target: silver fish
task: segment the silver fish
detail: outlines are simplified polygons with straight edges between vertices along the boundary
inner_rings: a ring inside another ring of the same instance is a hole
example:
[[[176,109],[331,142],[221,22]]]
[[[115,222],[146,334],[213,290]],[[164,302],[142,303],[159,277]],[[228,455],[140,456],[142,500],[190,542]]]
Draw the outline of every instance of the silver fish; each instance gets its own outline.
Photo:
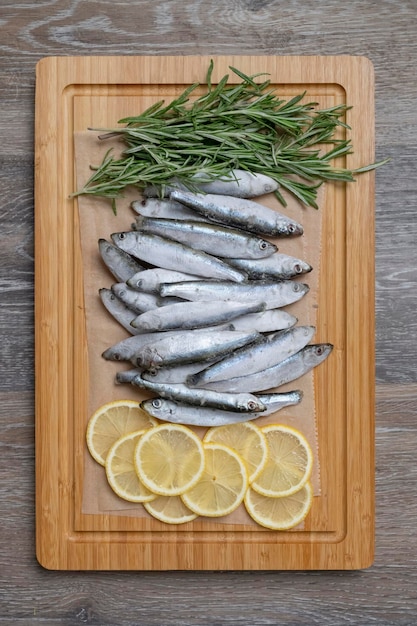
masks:
[[[304,393],[300,390],[291,391],[282,393],[257,394],[258,399],[267,407],[264,415],[269,415],[288,406],[298,405],[302,401]]]
[[[252,198],[273,192],[278,189],[278,183],[273,179],[268,176],[239,169],[234,169],[227,175],[211,180],[203,171],[195,174],[192,180],[192,185],[194,189],[204,193],[228,195],[243,198]],[[184,183],[174,178],[165,185],[164,193],[168,194],[174,190],[180,190],[187,191],[190,189]],[[147,196],[160,196],[161,188],[156,186],[148,186],[143,193]]]
[[[131,383],[136,376],[142,375],[143,370],[140,368],[135,368],[133,369],[125,370],[118,372],[117,372],[115,380],[116,384],[127,383]]]
[[[243,301],[262,302],[266,303],[266,310],[283,307],[300,300],[309,290],[308,285],[294,281],[261,281],[241,283],[236,283],[229,281],[213,281],[201,280],[169,284],[161,283],[160,294],[164,297],[173,296],[192,301],[211,300],[209,299]]]
[[[113,244],[102,238],[100,238],[98,242],[100,255],[105,264],[116,279],[120,282],[126,281],[133,275],[143,271],[144,267],[135,259],[130,255]]]
[[[104,359],[114,361],[131,361],[134,357],[135,353],[146,345],[154,343],[160,339],[168,337],[176,331],[169,331],[164,333],[143,333],[128,337],[108,348],[102,353]],[[116,297],[110,292],[114,299]]]
[[[127,285],[133,289],[149,293],[159,293],[159,288],[161,283],[178,282],[182,282],[192,280],[196,280],[200,279],[197,275],[187,274],[183,272],[155,267],[153,268],[138,272],[126,281]]]
[[[142,378],[153,382],[164,383],[186,383],[187,377],[203,369],[216,362],[222,357],[215,358],[217,359],[204,360],[164,367],[150,369],[143,371]]]
[[[119,247],[135,257],[147,262],[153,265],[206,277],[240,282],[245,280],[246,275],[218,258],[185,245],[153,234],[134,231],[127,232],[115,233],[111,235],[113,242]]]
[[[159,397],[146,400],[140,404],[141,408],[155,418],[168,422],[195,426],[210,427],[228,425],[254,419],[272,414],[288,406],[295,405],[302,401],[302,392],[298,391],[291,391],[293,392],[271,394],[264,396],[256,396],[266,407],[265,411],[260,412],[242,413],[219,409],[215,409],[205,406],[196,406]]]
[[[143,380],[140,375],[133,379],[132,384],[141,388],[156,392],[164,398],[175,400],[198,406],[204,406],[224,410],[228,410],[238,412],[262,412],[267,407],[254,395],[243,392],[238,394],[222,393],[200,389],[192,389],[180,383],[176,384],[161,384]]]
[[[258,312],[265,308],[264,303],[221,301],[214,301],[204,302],[182,302],[169,305],[139,314],[132,322],[132,326],[138,329],[150,331],[161,331],[179,329],[181,330],[203,328],[207,326],[215,325],[232,320],[240,315]]]
[[[247,274],[249,279],[253,279],[257,280],[264,279],[274,279],[281,280],[290,279],[296,276],[310,272],[312,269],[311,265],[300,259],[287,255],[277,252],[263,259],[262,259],[230,258],[227,259],[228,263],[241,270]]]
[[[295,325],[298,321],[296,317],[282,309],[271,309],[257,313],[250,314],[237,318],[227,325],[227,329],[232,330],[248,330],[252,329],[264,333],[287,329]],[[223,328],[223,325],[218,329]]]
[[[131,335],[139,334],[141,331],[132,327],[131,322],[135,317],[135,313],[115,296],[115,294],[110,290],[102,287],[99,291],[100,299],[107,310],[119,324],[125,328]]]
[[[180,203],[170,199],[148,198],[131,202],[131,208],[137,213],[148,217],[174,219],[179,220],[191,220],[196,218],[196,212]]]
[[[176,364],[211,358],[226,354],[232,350],[257,340],[261,337],[259,333],[255,332],[223,331],[207,331],[193,330],[189,331],[172,332],[170,336],[165,337],[154,343],[143,347],[137,352],[132,360],[133,364],[146,369],[159,366]]]
[[[112,285],[111,289],[114,294],[127,306],[135,313],[132,319],[137,317],[138,314],[150,311],[168,304],[171,305],[175,302],[180,302],[183,300],[176,298],[165,298],[149,293],[139,291],[130,287],[125,283],[117,283]]]
[[[193,193],[180,191],[172,191],[170,198],[180,202],[200,213],[211,220],[264,236],[297,236],[303,233],[302,225],[282,214],[270,208],[251,200],[222,195]]]
[[[264,239],[241,230],[234,229],[217,224],[210,224],[198,221],[178,221],[174,219],[159,219],[143,217],[138,217],[136,221],[136,230],[146,232],[177,241],[193,248],[225,259],[239,256],[248,259],[258,259],[268,257],[276,251],[278,247]]]
[[[220,361],[195,374],[188,376],[187,383],[192,386],[204,387],[205,384],[241,376],[247,376],[274,366],[298,352],[307,345],[314,335],[315,330],[314,326],[297,326],[288,330],[275,333],[264,337],[262,341],[240,348]]]
[[[252,392],[252,393],[275,388],[292,381],[304,375],[324,361],[328,357],[332,350],[333,346],[327,343],[320,344],[308,345],[297,353],[281,362],[275,366],[247,376],[242,376],[213,383],[208,383],[205,388],[230,393],[234,392],[238,393],[241,389]]]

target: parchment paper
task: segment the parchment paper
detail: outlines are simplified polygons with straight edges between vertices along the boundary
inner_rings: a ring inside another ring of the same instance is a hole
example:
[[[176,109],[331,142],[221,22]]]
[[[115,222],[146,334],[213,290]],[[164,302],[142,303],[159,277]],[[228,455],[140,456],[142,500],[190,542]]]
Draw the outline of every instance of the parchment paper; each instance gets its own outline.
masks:
[[[109,288],[116,281],[102,261],[98,249],[98,238],[110,239],[111,233],[130,229],[135,215],[129,203],[139,195],[130,193],[117,202],[117,217],[111,210],[110,202],[85,195],[78,198],[81,243],[84,272],[84,290],[88,347],[89,390],[88,411],[85,417],[85,424],[96,409],[107,402],[118,399],[135,399],[139,402],[153,395],[142,390],[137,390],[130,385],[115,385],[116,371],[132,368],[131,364],[117,363],[104,360],[101,354],[108,347],[129,336],[128,332],[118,324],[102,305],[98,292],[101,287]],[[297,317],[299,325],[316,325],[321,239],[321,211],[302,207],[289,196],[287,208],[282,207],[271,193],[257,200],[292,217],[304,225],[304,235],[300,237],[275,239],[280,252],[301,258],[311,264],[314,271],[301,277],[300,281],[308,283],[310,290],[305,297],[285,309]],[[267,417],[257,418],[256,423],[260,426],[271,423],[282,423],[295,427],[305,435],[311,446],[314,454],[312,483],[315,496],[320,494],[320,474],[314,396],[314,371],[280,388],[279,391],[301,389],[305,396],[299,405],[287,408]],[[142,505],[130,503],[116,496],[107,483],[104,468],[93,460],[86,446],[85,451],[82,512],[90,514],[109,514],[142,517],[149,517]],[[95,133],[86,131],[74,134],[75,145],[77,189],[81,188],[91,175],[90,165],[99,165],[111,142],[99,141]],[[235,512],[223,518],[203,519],[209,522],[257,525],[249,516],[242,504]],[[319,206],[323,206],[325,192],[322,187],[318,200]],[[202,436],[206,429],[196,428],[196,432]]]

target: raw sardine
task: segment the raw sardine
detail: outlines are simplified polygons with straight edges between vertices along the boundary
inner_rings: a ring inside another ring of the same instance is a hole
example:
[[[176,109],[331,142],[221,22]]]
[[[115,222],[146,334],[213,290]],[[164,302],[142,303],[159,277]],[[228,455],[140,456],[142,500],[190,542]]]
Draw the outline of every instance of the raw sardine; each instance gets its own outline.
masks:
[[[146,345],[137,352],[132,360],[133,364],[146,369],[161,366],[212,358],[223,355],[239,347],[260,339],[261,335],[256,332],[222,331],[204,331],[196,330],[189,331],[174,332],[154,343]]]
[[[170,196],[171,199],[178,201],[188,206],[209,219],[223,224],[241,229],[264,236],[294,236],[303,234],[303,226],[288,217],[270,208],[251,200],[222,195],[202,194],[179,191],[173,191]]]
[[[225,258],[241,257],[247,259],[258,259],[267,257],[276,252],[277,247],[264,239],[241,230],[229,228],[218,224],[213,224],[197,221],[198,217],[193,221],[178,221],[174,219],[159,219],[143,217],[138,217],[136,221],[136,230],[146,232],[177,241],[192,248],[203,251],[209,254]]]
[[[215,359],[207,360],[203,360],[182,364],[151,369],[143,371],[142,376],[145,380],[149,380],[153,382],[164,383],[186,383],[188,376],[196,373],[216,362],[223,357],[218,357]]]
[[[139,334],[141,331],[132,327],[131,322],[136,316],[134,312],[116,297],[114,293],[110,290],[102,287],[99,291],[100,299],[107,310],[119,324],[125,328],[131,335]]]
[[[175,400],[198,406],[204,406],[224,410],[239,412],[261,412],[266,409],[265,405],[254,395],[245,392],[236,394],[230,393],[220,393],[213,391],[208,391],[201,389],[191,389],[185,385],[181,384],[161,384],[143,380],[140,375],[133,379],[132,384],[134,385],[157,393],[164,398]]]
[[[161,283],[160,294],[164,297],[173,296],[192,301],[211,300],[209,299],[260,302],[265,302],[266,310],[283,307],[300,300],[309,290],[308,285],[294,281],[261,281],[241,283],[236,283],[228,281],[213,281],[201,280],[169,284]]]
[[[168,199],[150,198],[146,198],[142,200],[132,201],[131,206],[135,213],[149,217],[158,218],[163,218],[181,220],[192,220],[196,218],[196,214],[193,210],[174,200]]]
[[[266,396],[256,396],[266,407],[265,411],[259,412],[243,413],[239,413],[227,410],[215,409],[205,406],[196,406],[166,399],[159,397],[143,401],[140,406],[152,416],[164,421],[189,425],[206,427],[221,426],[251,420],[269,415],[289,406],[298,404],[302,398],[302,392],[298,391],[294,391],[285,393],[270,394]]]
[[[120,282],[126,281],[133,275],[143,271],[144,267],[135,259],[130,255],[113,244],[102,238],[99,238],[99,250],[103,261],[115,278]]]
[[[135,353],[146,345],[157,341],[162,338],[165,338],[176,331],[171,332],[169,331],[164,333],[146,333],[138,334],[134,336],[128,337],[108,348],[102,353],[104,359],[114,361],[131,361],[134,357]]]
[[[306,346],[313,337],[315,330],[314,326],[297,326],[288,330],[265,336],[261,342],[238,349],[220,361],[199,372],[189,376],[187,383],[192,386],[203,387],[208,383],[249,375],[272,367],[293,355]]]
[[[229,301],[209,301],[207,302],[181,302],[151,310],[138,315],[132,322],[132,326],[138,329],[150,331],[161,331],[179,329],[181,330],[203,328],[206,326],[216,325],[233,319],[241,315],[262,311],[266,306],[262,303],[245,303]]]
[[[219,177],[215,180],[210,180],[204,172],[199,173],[194,175],[192,185],[194,189],[204,193],[228,195],[243,198],[252,198],[273,192],[278,189],[278,183],[273,179],[268,176],[239,169],[233,169],[227,176]],[[164,190],[166,195],[175,190],[189,191],[189,187],[174,178],[168,182]],[[161,189],[155,186],[149,186],[144,190],[144,195],[152,197],[160,195]]]
[[[228,330],[248,330],[252,329],[263,333],[268,332],[272,332],[289,328],[295,325],[298,321],[296,317],[289,313],[281,309],[271,309],[258,313],[250,314],[237,318],[228,324]]]
[[[321,363],[328,357],[332,350],[333,345],[324,343],[322,344],[308,345],[296,354],[290,357],[273,367],[247,376],[242,376],[213,383],[208,383],[206,388],[218,391],[231,392],[238,392],[242,390],[253,392],[252,393],[275,388],[297,379],[308,372]]]
[[[116,382],[117,384],[126,383],[132,383],[133,379],[138,376],[143,374],[141,373],[144,371],[140,368],[136,368],[132,369],[126,370],[121,371],[116,374]]]
[[[311,265],[300,259],[277,252],[263,259],[229,258],[226,261],[238,269],[243,271],[247,274],[249,279],[261,280],[266,279],[274,279],[281,280],[290,279],[296,276],[310,272],[312,269]]]
[[[175,301],[173,298],[167,299],[154,294],[141,292],[128,286],[126,283],[117,283],[112,285],[111,289],[114,294],[127,306],[135,313],[132,319],[137,317],[137,315],[168,304],[172,305],[175,302],[181,302],[181,299],[175,298]]]
[[[156,267],[138,272],[126,281],[128,286],[139,291],[150,293],[159,293],[159,288],[161,283],[179,282],[183,282],[191,280],[196,280],[200,279],[197,275],[171,270]]]
[[[119,247],[135,257],[153,265],[206,277],[240,282],[246,279],[245,274],[217,258],[206,253],[201,252],[183,244],[151,234],[134,231],[115,233],[111,235],[113,242]]]

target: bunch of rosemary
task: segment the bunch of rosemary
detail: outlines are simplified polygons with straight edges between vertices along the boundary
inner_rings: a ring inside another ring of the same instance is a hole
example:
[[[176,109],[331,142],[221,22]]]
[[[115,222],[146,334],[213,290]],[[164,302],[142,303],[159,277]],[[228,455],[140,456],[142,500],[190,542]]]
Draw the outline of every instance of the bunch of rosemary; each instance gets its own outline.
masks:
[[[266,174],[275,180],[302,203],[316,208],[317,190],[324,181],[353,181],[355,174],[373,169],[384,162],[376,163],[353,171],[332,166],[331,160],[352,153],[350,140],[334,138],[338,127],[349,128],[342,119],[349,107],[342,105],[318,111],[316,102],[302,103],[305,92],[286,102],[279,98],[270,86],[270,80],[254,82],[261,74],[248,76],[235,68],[229,68],[242,80],[239,84],[228,85],[229,75],[224,76],[215,87],[211,81],[213,66],[211,61],[207,74],[207,91],[190,102],[190,96],[200,85],[196,83],[187,88],[182,94],[167,105],[161,100],[139,115],[118,120],[124,126],[106,132],[100,139],[120,137],[125,147],[120,158],[114,158],[109,150],[84,187],[73,195],[89,194],[112,199],[113,212],[116,212],[115,201],[129,185],[141,191],[148,184],[159,187],[162,196],[166,185],[173,177],[193,190],[193,175],[203,173],[206,181],[230,177],[230,171],[235,168]],[[279,189],[274,193],[285,207],[285,200]]]

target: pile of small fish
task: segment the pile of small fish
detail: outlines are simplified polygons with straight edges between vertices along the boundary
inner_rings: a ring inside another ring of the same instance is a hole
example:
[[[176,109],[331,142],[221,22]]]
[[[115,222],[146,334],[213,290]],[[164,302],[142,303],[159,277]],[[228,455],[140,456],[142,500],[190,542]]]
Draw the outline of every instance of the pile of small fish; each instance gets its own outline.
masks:
[[[264,237],[300,236],[303,232],[302,226],[289,218],[251,199],[276,190],[276,182],[263,175],[234,170],[229,178],[211,182],[196,179],[196,190],[184,189],[176,180],[166,187],[164,199],[158,196],[159,190],[149,187],[144,191],[144,200],[131,203],[137,217],[131,231],[111,234],[112,243],[100,238],[99,247],[101,257],[118,282],[109,289],[100,289],[100,297],[105,307],[131,335],[103,352],[104,359],[131,362],[134,368],[121,371],[115,376],[118,383],[129,383],[158,395],[140,405],[153,416],[166,421],[203,426],[215,426],[253,419],[299,403],[303,392],[265,393],[300,377],[322,362],[331,352],[332,344],[310,344],[316,328],[309,326],[297,326],[297,319],[282,308],[301,299],[309,290],[308,285],[291,279],[311,271],[311,266],[302,260],[278,252],[276,245]]]

